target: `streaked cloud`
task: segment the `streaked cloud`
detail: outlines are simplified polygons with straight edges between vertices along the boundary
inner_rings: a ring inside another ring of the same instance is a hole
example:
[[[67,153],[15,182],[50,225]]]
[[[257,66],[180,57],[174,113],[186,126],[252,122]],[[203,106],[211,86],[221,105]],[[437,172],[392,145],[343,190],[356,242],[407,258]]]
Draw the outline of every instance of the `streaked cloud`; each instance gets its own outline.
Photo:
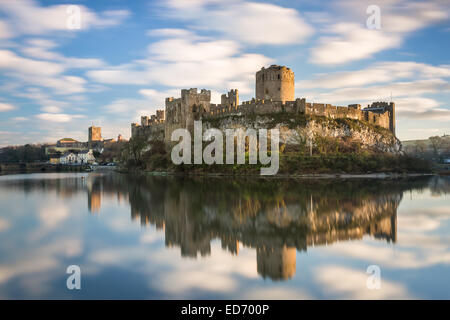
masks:
[[[144,59],[134,61],[130,63],[86,72],[89,78],[100,83],[111,84],[158,85],[181,88],[186,87],[230,88],[230,84],[240,81],[254,82],[254,71],[271,62],[271,59],[259,54],[243,53],[238,44],[232,41],[199,41],[181,38],[171,38],[171,39],[156,41],[148,46],[149,55]]]
[[[347,87],[362,86],[370,84],[391,82],[402,79],[421,79],[446,78],[450,77],[450,65],[445,65],[435,66],[423,63],[419,63],[410,61],[397,61],[395,62],[378,62],[366,68],[352,71],[342,71],[323,74],[319,74],[311,80],[301,80],[295,84],[299,88],[314,88],[331,89]]]
[[[391,48],[398,48],[401,43],[401,38],[396,35],[392,35],[376,30],[370,30],[357,24],[349,23],[340,23],[333,25],[330,29],[331,36],[322,36],[318,41],[318,45],[311,49],[311,56],[310,61],[317,64],[334,65],[367,58],[380,51]]]
[[[11,0],[4,0],[0,2],[0,11],[6,16],[6,20],[11,29],[14,30],[14,35],[23,34],[29,34],[33,35],[40,34],[44,34],[49,32],[62,31],[71,32],[67,23],[71,13],[67,10],[69,5],[65,4],[42,7],[37,1],[31,0],[23,0],[19,1]],[[107,27],[114,26],[119,24],[131,14],[128,10],[123,10],[104,11],[100,13],[95,12],[82,5],[76,5],[80,9],[81,19],[81,29],[85,30],[98,27]]]
[[[8,103],[1,103],[0,101],[0,112],[5,112],[14,110],[17,108],[13,105]]]
[[[438,0],[423,2],[419,2],[403,0],[387,0],[376,3],[380,8],[381,18],[381,29],[367,29],[366,24],[368,16],[365,11],[370,5],[374,5],[373,1],[367,0],[349,0],[337,2],[334,6],[337,19],[332,20],[331,25],[322,29],[317,45],[310,49],[310,61],[315,64],[328,65],[336,65],[373,57],[377,53],[389,49],[399,48],[410,33],[445,20],[449,17],[449,6],[443,1]],[[343,19],[348,22],[342,23]]]
[[[74,115],[58,113],[41,113],[36,116],[38,119],[46,121],[53,122],[63,123],[72,121],[73,119],[82,118],[85,116],[81,115]]]
[[[167,15],[174,18],[188,21],[198,29],[218,32],[227,38],[235,40],[246,45],[280,45],[302,43],[313,34],[313,27],[306,22],[301,16],[299,12],[291,8],[285,8],[274,4],[235,0],[225,2],[212,0],[202,1],[193,1],[187,2],[183,0],[171,0],[167,2]]]

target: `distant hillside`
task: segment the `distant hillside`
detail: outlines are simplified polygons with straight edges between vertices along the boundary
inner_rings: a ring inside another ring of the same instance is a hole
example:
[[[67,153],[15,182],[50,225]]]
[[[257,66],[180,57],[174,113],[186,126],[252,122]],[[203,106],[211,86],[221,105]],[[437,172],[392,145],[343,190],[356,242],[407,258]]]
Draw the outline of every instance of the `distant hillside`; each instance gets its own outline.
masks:
[[[433,159],[438,161],[446,158],[450,158],[450,135],[444,135],[442,136],[434,136],[427,139],[419,140],[414,140],[402,141],[403,151],[408,154],[416,156],[420,156],[424,158],[428,158]]]

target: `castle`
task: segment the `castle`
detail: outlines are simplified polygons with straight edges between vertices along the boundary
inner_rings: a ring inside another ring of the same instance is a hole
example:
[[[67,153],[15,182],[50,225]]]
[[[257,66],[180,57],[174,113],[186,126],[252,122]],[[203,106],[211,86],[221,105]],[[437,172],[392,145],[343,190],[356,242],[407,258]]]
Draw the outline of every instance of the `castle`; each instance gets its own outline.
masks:
[[[97,127],[92,125],[92,126],[88,128],[88,142],[81,142],[71,138],[65,138],[58,140],[56,144],[48,145],[45,149],[46,156],[47,155],[53,156],[57,155],[59,160],[59,154],[63,154],[72,151],[78,153],[92,149],[98,151],[102,152],[105,147],[109,147],[117,143],[125,142],[126,141],[120,133],[117,139],[112,138],[108,139],[103,139],[101,131],[101,127]]]
[[[233,89],[222,95],[220,104],[211,104],[211,91],[202,88],[200,92],[195,88],[181,90],[181,98],[170,97],[165,99],[165,110],[157,110],[156,115],[141,117],[141,124],[132,123],[131,128],[132,137],[139,136],[152,136],[170,143],[171,132],[179,128],[186,128],[192,131],[194,121],[209,118],[221,117],[229,115],[252,114],[296,113],[334,118],[349,118],[362,121],[388,129],[395,135],[395,103],[375,102],[363,109],[360,104],[351,104],[347,106],[336,106],[328,104],[306,102],[306,98],[295,98],[295,79],[294,72],[286,66],[272,65],[268,68],[262,68],[256,74],[255,97],[250,101],[239,103],[239,93],[237,89]]]

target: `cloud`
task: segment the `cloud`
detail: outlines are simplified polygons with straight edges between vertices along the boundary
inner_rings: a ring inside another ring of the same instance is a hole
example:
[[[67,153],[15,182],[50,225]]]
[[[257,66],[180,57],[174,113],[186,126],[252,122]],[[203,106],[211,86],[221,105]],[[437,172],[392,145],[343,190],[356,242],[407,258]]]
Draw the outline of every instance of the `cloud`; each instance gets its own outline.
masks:
[[[433,66],[425,63],[409,62],[379,62],[367,68],[353,71],[344,71],[317,75],[314,79],[300,81],[296,83],[296,87],[309,89],[310,88],[332,89],[345,87],[360,86],[377,83],[390,82],[401,79],[422,79],[443,78],[450,77],[450,65]]]
[[[48,113],[59,113],[63,110],[59,107],[55,106],[45,106],[47,107],[42,107],[41,110]]]
[[[32,75],[47,76],[51,76],[58,75],[64,71],[64,67],[57,63],[36,60],[24,58],[17,55],[13,52],[8,50],[0,50],[0,69],[11,70],[15,72],[19,72],[22,74]]]
[[[223,90],[240,81],[247,83],[254,83],[254,72],[273,60],[259,54],[242,53],[238,44],[232,41],[226,41],[183,39],[176,38],[166,40],[156,41],[148,47],[149,56],[142,60],[136,60],[130,63],[106,68],[88,71],[86,76],[95,81],[108,84],[147,85],[156,84],[169,87],[200,87],[215,88]],[[252,85],[243,87],[254,87]]]
[[[157,60],[181,62],[182,61],[191,61],[196,62],[200,61],[221,59],[238,54],[238,46],[235,42],[222,40],[216,41],[193,42],[192,40],[179,38],[177,39],[171,39],[163,40],[149,46],[149,51],[152,57]],[[179,55],[181,51],[183,54]]]
[[[450,90],[450,85],[447,81],[440,79],[427,79],[429,80],[408,81],[396,82],[383,85],[376,85],[368,87],[354,87],[340,88],[329,92],[312,94],[315,101],[331,102],[356,101],[373,101],[381,99],[389,99],[391,93],[393,94],[393,98],[411,96],[412,93],[417,96],[428,93],[436,93]]]
[[[4,21],[0,20],[0,39],[7,39],[12,37],[13,35],[9,27]]]
[[[295,9],[287,8],[272,4],[241,1],[229,1],[225,2],[217,1],[191,1],[187,3],[183,0],[172,0],[167,2],[168,9],[167,10],[169,16],[178,19],[187,20],[197,28],[199,29],[218,32],[231,39],[247,45],[280,45],[302,43],[313,33],[313,29],[300,15]]]
[[[14,117],[10,119],[13,121],[18,122],[28,121],[27,120],[29,119],[25,117]]]
[[[60,62],[65,69],[83,68],[82,69],[92,68],[96,68],[104,66],[105,64],[102,60],[98,59],[86,58],[82,58],[66,57],[58,53],[50,51],[48,50],[57,47],[56,43],[50,40],[44,39],[29,39],[26,44],[21,50],[23,54],[29,57],[38,59],[43,60],[49,60],[55,62]]]
[[[317,101],[334,104],[341,103],[359,103],[363,105],[376,101],[392,99],[396,104],[396,113],[399,118],[422,119],[431,119],[439,121],[450,121],[450,111],[449,106],[425,95],[450,92],[450,86],[447,80],[450,76],[450,65],[435,66],[423,63],[399,61],[401,62],[378,62],[364,69],[349,71],[341,71],[332,73],[316,75],[313,79],[300,81],[296,83],[297,92],[311,101]],[[318,92],[313,91],[307,92],[308,89],[318,90]]]
[[[163,28],[159,29],[152,29],[147,31],[147,36],[160,37],[169,38],[173,37],[178,38],[187,38],[194,39],[204,38],[198,36],[193,32],[189,30],[185,29],[175,28]]]
[[[403,34],[415,31],[446,19],[449,15],[449,9],[445,1],[439,0],[430,0],[425,2],[404,0],[384,0],[379,2],[381,17],[381,29],[387,32]],[[341,0],[338,5],[341,13],[348,18],[352,17],[365,24],[369,16],[366,12],[368,6],[374,4],[372,0]]]
[[[156,107],[153,107],[151,103],[147,100],[141,99],[129,99],[125,98],[123,99],[118,99],[113,101],[109,104],[103,107],[103,110],[108,113],[119,114],[128,113],[132,111],[135,118],[138,118],[140,112],[146,109],[150,110],[154,108],[156,111]]]
[[[390,48],[400,47],[401,39],[398,35],[392,35],[376,30],[370,30],[357,24],[349,23],[340,23],[334,25],[330,30],[336,36],[323,36],[318,41],[318,45],[311,49],[311,56],[310,61],[317,64],[334,65],[370,57],[375,53]]]
[[[404,98],[399,98],[395,99],[396,103],[399,107],[397,112],[397,116],[401,117],[424,120],[428,119],[432,119],[438,121],[450,121],[450,109],[442,107],[439,102],[435,100],[430,98],[418,97],[406,97]]]
[[[66,100],[62,101],[53,99],[52,95],[51,95],[46,92],[44,92],[44,88],[36,87],[29,87],[19,91],[10,91],[11,94],[17,97],[29,99],[43,107],[52,106],[57,106],[61,108],[65,108],[70,106],[72,104]],[[79,101],[76,96],[71,96],[70,99],[72,101]]]
[[[36,118],[42,120],[51,122],[64,123],[72,121],[73,119],[82,118],[85,116],[81,115],[73,115],[58,113],[42,113],[37,115],[36,114]]]
[[[63,75],[51,77],[46,76],[32,75],[26,75],[18,73],[19,74],[8,74],[13,77],[14,77],[24,83],[29,84],[36,86],[44,87],[49,88],[53,90],[54,94],[61,95],[66,95],[73,94],[82,93],[87,91],[86,84],[87,83],[85,79],[77,76],[69,76]]]
[[[0,103],[0,112],[4,112],[11,111],[16,109],[16,107],[10,104],[6,103]]]
[[[449,16],[449,8],[443,1],[411,2],[406,0],[384,1],[380,4],[381,29],[369,30],[365,24],[369,16],[366,12],[369,5],[373,5],[372,1],[349,0],[340,2],[335,5],[337,19],[323,31],[317,45],[310,49],[310,61],[317,64],[326,65],[335,65],[368,58],[381,51],[400,47],[405,37],[412,32],[444,20]],[[348,22],[342,23],[343,19]]]
[[[8,23],[16,34],[45,34],[56,31],[73,31],[68,28],[68,21],[73,13],[67,9],[71,5],[55,5],[43,7],[37,1],[31,0],[23,0],[19,1],[11,0],[5,0],[0,2],[0,12],[6,15]],[[130,14],[127,10],[123,10],[105,11],[101,13],[97,13],[82,5],[76,5],[80,10],[81,29],[88,29],[98,27],[108,27],[117,25],[123,22]]]

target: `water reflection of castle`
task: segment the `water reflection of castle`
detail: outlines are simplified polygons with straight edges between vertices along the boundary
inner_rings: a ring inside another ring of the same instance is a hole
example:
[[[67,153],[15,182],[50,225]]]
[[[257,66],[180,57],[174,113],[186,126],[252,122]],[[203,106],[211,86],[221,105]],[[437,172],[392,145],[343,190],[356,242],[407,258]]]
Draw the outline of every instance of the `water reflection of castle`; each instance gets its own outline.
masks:
[[[343,185],[327,182],[311,182],[300,185],[289,182],[263,182],[251,183],[244,181],[198,180],[174,178],[137,178],[133,181],[122,181],[112,182],[107,179],[130,179],[126,176],[105,176],[98,178],[104,180],[100,185],[104,188],[114,188],[124,186],[128,195],[131,207],[131,218],[140,220],[141,225],[154,225],[165,232],[165,242],[168,247],[180,247],[182,257],[208,256],[211,251],[211,242],[215,239],[220,239],[222,248],[235,255],[239,254],[239,247],[244,246],[256,249],[257,259],[257,270],[260,275],[276,280],[290,279],[296,272],[296,250],[307,250],[307,247],[329,244],[338,241],[360,239],[367,235],[390,242],[396,242],[396,216],[397,208],[402,198],[403,188],[399,185],[395,191],[378,186],[369,187],[363,182],[347,182]],[[375,180],[375,184],[383,183]],[[96,195],[93,190],[90,195]]]
[[[273,180],[245,180],[195,179],[168,177],[135,177],[127,175],[110,174],[106,175],[91,175],[85,179],[74,178],[28,181],[1,183],[0,188],[23,188],[25,192],[31,192],[36,188],[56,191],[64,199],[86,191],[89,212],[99,213],[104,196],[129,200],[132,219],[138,219],[142,225],[153,225],[164,231],[166,246],[180,247],[182,257],[208,256],[211,251],[211,242],[215,239],[220,239],[222,248],[234,255],[238,255],[240,246],[255,248],[257,256],[257,270],[260,275],[275,280],[289,279],[296,273],[296,253],[310,247],[357,239],[367,236],[390,242],[397,242],[397,209],[405,191],[430,187],[432,192],[450,192],[450,179],[437,181],[429,177],[389,181],[384,180],[358,181],[308,181],[296,182]]]

